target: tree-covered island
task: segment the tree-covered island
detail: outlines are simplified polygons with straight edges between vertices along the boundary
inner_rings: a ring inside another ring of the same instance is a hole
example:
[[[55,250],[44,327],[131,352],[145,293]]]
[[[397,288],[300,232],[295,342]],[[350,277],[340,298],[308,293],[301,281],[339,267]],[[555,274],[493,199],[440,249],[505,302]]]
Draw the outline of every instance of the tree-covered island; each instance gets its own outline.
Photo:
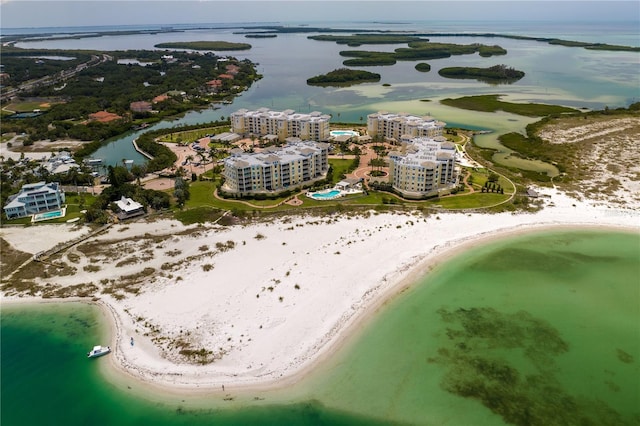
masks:
[[[458,79],[475,79],[484,82],[493,84],[506,83],[512,83],[519,80],[524,77],[525,73],[502,64],[486,68],[468,67],[449,67],[440,69],[438,73],[444,77]]]
[[[483,57],[489,57],[497,55],[504,55],[508,52],[498,45],[490,46],[476,43],[467,45],[448,43],[434,43],[424,39],[413,37],[413,39],[407,43],[407,47],[401,47],[396,49],[392,52],[385,52],[361,50],[345,50],[339,52],[340,56],[351,58],[344,61],[342,65],[349,66],[368,66],[393,65],[398,61],[413,61],[448,58],[454,55],[459,55],[478,54]],[[375,40],[373,36],[360,35],[358,39],[360,44],[364,42],[360,39],[369,40]],[[345,44],[348,36],[332,36],[331,38],[338,40]],[[318,40],[326,40],[331,36],[318,36],[316,37],[309,37]],[[403,39],[395,39],[404,41],[411,38],[407,36]],[[396,41],[396,43],[401,43],[401,41]]]
[[[249,50],[252,46],[247,43],[238,43],[222,41],[193,41],[189,42],[168,42],[156,44],[155,47],[159,48],[180,49],[206,50],[217,51],[242,50]]]
[[[375,82],[379,81],[381,77],[380,74],[370,72],[362,70],[354,70],[346,68],[342,68],[331,71],[325,74],[312,77],[306,80],[308,85],[331,86],[336,86],[356,84],[367,82]]]
[[[245,38],[253,38],[257,39],[268,38],[276,38],[277,36],[277,34],[270,33],[266,34],[262,34],[256,33],[254,34],[247,34],[246,33]]]

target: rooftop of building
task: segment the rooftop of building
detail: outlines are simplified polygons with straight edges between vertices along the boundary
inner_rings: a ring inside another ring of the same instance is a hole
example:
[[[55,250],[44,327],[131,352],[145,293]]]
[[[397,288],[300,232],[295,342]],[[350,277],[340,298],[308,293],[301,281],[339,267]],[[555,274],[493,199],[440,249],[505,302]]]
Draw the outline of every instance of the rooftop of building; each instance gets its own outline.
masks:
[[[268,108],[264,107],[256,110],[241,109],[231,114],[233,115],[241,115],[247,117],[261,117],[275,119],[281,119],[290,121],[297,120],[323,121],[327,121],[331,118],[330,115],[317,111],[315,111],[308,113],[297,113],[293,110],[289,109],[281,111],[272,110]]]
[[[254,165],[260,166],[277,163],[288,163],[297,160],[309,157],[320,150],[328,148],[328,144],[312,141],[300,141],[302,142],[291,143],[281,147],[270,147],[259,153],[235,153],[225,159],[225,163],[233,166],[237,168],[242,168]]]

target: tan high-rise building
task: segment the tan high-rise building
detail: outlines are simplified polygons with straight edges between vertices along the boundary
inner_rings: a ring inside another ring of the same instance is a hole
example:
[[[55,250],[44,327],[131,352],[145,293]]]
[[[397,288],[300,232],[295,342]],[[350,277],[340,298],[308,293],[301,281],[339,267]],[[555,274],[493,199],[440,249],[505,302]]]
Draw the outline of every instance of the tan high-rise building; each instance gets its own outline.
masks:
[[[259,153],[243,153],[233,154],[224,160],[224,172],[225,182],[222,188],[225,192],[242,195],[265,193],[277,193],[288,189],[297,188],[325,178],[328,170],[328,144],[311,141],[302,141],[289,144],[281,148],[270,147]]]
[[[233,132],[246,136],[254,135],[259,136],[275,135],[279,141],[283,141],[289,137],[295,137],[305,140],[312,140],[321,142],[328,141],[330,136],[329,122],[330,116],[317,111],[307,114],[301,113],[297,113],[293,110],[273,111],[267,108],[262,108],[252,111],[245,109],[241,109],[231,114],[231,124]]]
[[[405,113],[401,113],[395,114],[382,111],[367,116],[367,127],[368,135],[372,137],[380,136],[386,140],[390,140],[396,142],[407,142],[414,138],[423,137],[433,138],[441,135],[446,124],[429,116],[416,116]]]
[[[451,189],[457,184],[457,175],[455,167],[456,150],[454,144],[441,136],[433,138],[415,138],[409,143],[403,143],[400,150],[389,152],[389,180],[393,188],[407,198],[421,198],[436,195],[442,190]]]

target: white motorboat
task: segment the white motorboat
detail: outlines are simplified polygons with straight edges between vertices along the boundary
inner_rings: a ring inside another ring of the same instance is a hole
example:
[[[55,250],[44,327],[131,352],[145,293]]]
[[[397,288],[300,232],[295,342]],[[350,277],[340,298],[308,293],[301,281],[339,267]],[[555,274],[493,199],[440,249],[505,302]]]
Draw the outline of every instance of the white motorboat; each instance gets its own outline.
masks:
[[[107,354],[111,352],[111,350],[109,346],[94,346],[92,350],[87,354],[88,358],[94,358],[102,356]]]

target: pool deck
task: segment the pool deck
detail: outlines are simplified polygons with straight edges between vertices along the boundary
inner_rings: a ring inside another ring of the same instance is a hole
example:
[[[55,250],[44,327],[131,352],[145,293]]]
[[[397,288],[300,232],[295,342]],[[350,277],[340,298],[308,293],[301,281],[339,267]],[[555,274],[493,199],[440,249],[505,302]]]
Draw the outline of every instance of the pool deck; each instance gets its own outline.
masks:
[[[62,207],[61,209],[34,214],[32,216],[31,222],[34,223],[48,220],[61,218],[66,216],[66,207]],[[60,213],[57,215],[48,217],[44,216],[48,214],[53,214],[54,213]]]
[[[358,189],[351,188],[349,189],[339,189],[335,188],[332,188],[314,192],[307,192],[305,195],[310,198],[319,201],[332,200],[343,197],[347,195],[362,193],[365,191]],[[337,191],[338,192],[335,196],[327,197],[316,198],[312,195],[321,194],[327,194],[333,191]]]

